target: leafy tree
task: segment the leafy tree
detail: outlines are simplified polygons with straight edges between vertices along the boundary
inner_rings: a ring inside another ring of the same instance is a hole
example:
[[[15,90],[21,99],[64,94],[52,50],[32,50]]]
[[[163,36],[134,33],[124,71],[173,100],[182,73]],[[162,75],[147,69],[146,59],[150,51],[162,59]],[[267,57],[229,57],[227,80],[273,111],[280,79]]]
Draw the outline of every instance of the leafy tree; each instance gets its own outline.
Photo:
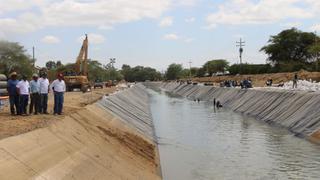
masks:
[[[309,47],[308,51],[311,55],[313,59],[315,66],[315,70],[318,71],[319,71],[319,66],[320,50],[320,42],[319,44],[317,40],[314,44]]]
[[[168,67],[165,75],[167,80],[174,80],[179,78],[182,72],[183,68],[181,64],[177,64],[173,63],[174,64],[170,64]]]
[[[13,71],[15,71],[20,74],[23,74],[29,77],[31,76],[34,70],[33,65],[34,63],[30,56],[26,54],[26,51],[23,46],[19,45],[19,43],[4,41],[0,41],[0,73],[2,73],[8,75]]]
[[[218,60],[213,60],[206,62],[203,66],[204,70],[205,68],[207,72],[210,76],[214,73],[221,72],[225,72],[227,67],[228,67],[229,62],[227,60],[221,59],[216,59]]]
[[[49,70],[56,69],[57,67],[56,63],[54,62],[56,61],[49,61],[47,62],[46,63],[46,68]]]
[[[121,72],[124,77],[125,80],[129,82],[142,81],[150,80],[151,81],[160,80],[161,78],[161,74],[154,69],[149,67],[137,66],[132,68],[128,65],[124,64],[122,67],[122,68]]]
[[[271,36],[266,46],[262,47],[260,51],[264,52],[269,56],[267,60],[275,65],[293,63],[308,63],[313,60],[310,51],[310,46],[314,44],[319,38],[316,34],[309,32],[303,32],[294,28],[285,30],[274,36]]]
[[[269,64],[236,64],[232,64],[228,69],[230,73],[231,74],[233,75],[240,74],[240,70],[241,70],[241,74],[256,74],[269,73],[273,72],[273,69],[271,65]]]
[[[206,72],[205,68],[201,67],[203,68],[200,68],[197,70],[196,77],[204,77]]]
[[[56,64],[57,69],[58,68],[62,66],[62,65],[61,61],[57,61]]]

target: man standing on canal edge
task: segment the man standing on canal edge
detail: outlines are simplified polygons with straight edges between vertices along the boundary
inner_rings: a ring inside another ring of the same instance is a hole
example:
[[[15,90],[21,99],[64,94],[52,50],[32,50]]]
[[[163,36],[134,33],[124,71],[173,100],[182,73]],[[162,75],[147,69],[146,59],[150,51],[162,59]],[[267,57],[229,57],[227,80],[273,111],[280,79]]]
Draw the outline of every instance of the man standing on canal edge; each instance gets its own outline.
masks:
[[[29,109],[29,114],[31,114],[33,113],[33,109],[35,110],[34,113],[36,116],[40,110],[40,84],[38,79],[38,75],[37,74],[33,74],[33,80],[30,81],[30,89],[31,93],[30,95],[31,101]]]
[[[41,78],[39,79],[40,87],[40,113],[47,114],[48,114],[47,107],[48,101],[49,85],[49,80],[47,79],[47,75],[48,74],[44,73],[42,75],[41,73]]]
[[[10,75],[10,79],[8,81],[7,88],[9,96],[9,100],[10,106],[11,115],[18,115],[20,114],[19,103],[19,96],[17,91],[17,87],[16,87],[19,81],[17,79],[17,74],[16,72],[12,72]]]
[[[63,79],[63,75],[62,74],[58,74],[58,78],[52,82],[51,87],[52,91],[53,89],[54,97],[54,115],[61,115],[62,113],[64,97],[64,93],[66,89],[66,87],[65,83]]]
[[[19,95],[20,107],[19,114],[22,115],[27,115],[27,109],[29,98],[30,91],[29,93],[30,86],[26,76],[24,75],[22,75],[22,80],[18,82],[17,86],[16,84],[17,91]]]

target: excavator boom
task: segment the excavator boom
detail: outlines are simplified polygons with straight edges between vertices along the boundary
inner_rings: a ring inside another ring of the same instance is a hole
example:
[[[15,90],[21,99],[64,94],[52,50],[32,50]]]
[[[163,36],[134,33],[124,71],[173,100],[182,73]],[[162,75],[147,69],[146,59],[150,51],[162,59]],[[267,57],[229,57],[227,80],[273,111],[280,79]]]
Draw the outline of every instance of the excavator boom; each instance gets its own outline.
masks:
[[[87,35],[86,35],[81,48],[75,64],[75,74],[71,75],[68,75],[64,77],[66,83],[67,91],[73,91],[73,89],[80,89],[84,92],[91,88],[90,84],[88,80],[88,39]]]
[[[89,76],[88,75],[88,67],[87,63],[88,53],[88,38],[86,33],[86,36],[84,40],[78,56],[76,61],[75,68],[77,75]]]

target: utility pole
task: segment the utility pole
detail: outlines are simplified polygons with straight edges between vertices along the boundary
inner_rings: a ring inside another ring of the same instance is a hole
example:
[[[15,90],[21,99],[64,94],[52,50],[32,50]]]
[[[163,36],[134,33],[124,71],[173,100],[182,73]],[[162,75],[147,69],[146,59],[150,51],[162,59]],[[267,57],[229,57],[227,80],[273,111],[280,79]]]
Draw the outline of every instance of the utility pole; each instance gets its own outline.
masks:
[[[319,53],[317,51],[318,47],[317,49],[318,44],[317,31],[315,31],[315,49],[316,53],[315,51],[316,65],[316,70],[318,73],[318,68],[319,64],[318,63],[318,59]]]
[[[245,41],[242,41],[241,37],[239,42],[238,40],[236,43],[236,47],[239,47],[239,52],[240,66],[240,74],[242,69],[242,67],[241,69],[242,65],[242,60],[243,48],[245,45]]]
[[[35,47],[33,45],[32,50],[32,55],[33,65],[35,68]]]
[[[114,81],[113,77],[114,65],[115,61],[116,63],[116,58],[110,58],[111,69],[110,74],[110,78],[112,81],[113,82]]]
[[[189,63],[189,78],[191,79],[192,76],[191,71],[191,66],[192,62],[191,61],[187,62]]]

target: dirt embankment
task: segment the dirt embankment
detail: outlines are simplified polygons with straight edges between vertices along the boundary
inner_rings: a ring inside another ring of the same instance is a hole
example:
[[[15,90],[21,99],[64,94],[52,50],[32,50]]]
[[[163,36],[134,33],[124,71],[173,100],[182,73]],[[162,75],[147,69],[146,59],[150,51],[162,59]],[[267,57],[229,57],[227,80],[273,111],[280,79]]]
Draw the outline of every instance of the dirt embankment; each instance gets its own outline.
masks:
[[[287,82],[292,80],[294,76],[294,73],[271,73],[269,74],[246,75],[239,75],[221,76],[207,77],[197,78],[193,78],[193,81],[202,82],[213,82],[217,84],[223,81],[230,80],[234,80],[239,82],[242,80],[250,77],[253,82],[253,85],[257,87],[261,87],[265,86],[265,82],[269,79],[271,78],[272,79],[274,84],[277,84],[282,81]],[[297,72],[298,74],[299,79],[302,79],[307,80],[311,79],[318,82],[320,81],[320,72],[310,72],[302,70],[302,71]]]
[[[31,131],[38,128],[47,126],[49,124],[54,121],[61,119],[65,116],[69,115],[83,108],[87,105],[97,101],[104,95],[114,92],[117,89],[114,87],[112,88],[96,89],[91,92],[86,93],[78,92],[67,92],[65,95],[64,107],[64,111],[62,116],[53,116],[53,94],[51,93],[49,94],[48,103],[48,109],[49,115],[42,115],[18,116],[11,116],[10,113],[9,107],[7,106],[0,110],[0,139],[19,134]]]
[[[152,179],[161,179],[161,175],[159,172],[159,166],[157,149],[155,143],[138,132],[129,125],[114,115],[97,104],[85,105],[96,101],[103,95],[116,89],[109,89],[107,90],[98,90],[91,93],[84,94],[76,92],[66,93],[65,104],[65,112],[63,116],[44,115],[21,117],[11,117],[8,112],[1,112],[2,128],[8,132],[3,134],[0,143],[0,179],[81,179],[85,180],[90,179],[143,179],[147,180]],[[11,130],[6,130],[3,126],[12,126]],[[51,110],[52,105],[48,106]]]

